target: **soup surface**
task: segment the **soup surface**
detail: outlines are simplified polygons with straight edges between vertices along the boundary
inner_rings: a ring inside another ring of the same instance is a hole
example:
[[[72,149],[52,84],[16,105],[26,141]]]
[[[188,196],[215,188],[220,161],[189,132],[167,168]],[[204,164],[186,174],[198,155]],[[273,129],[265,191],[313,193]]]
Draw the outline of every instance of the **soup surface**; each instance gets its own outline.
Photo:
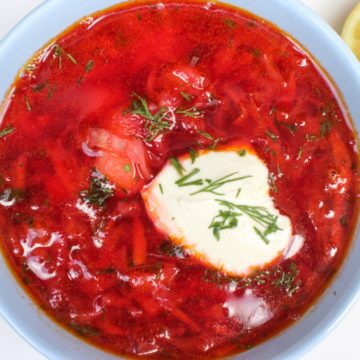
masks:
[[[241,10],[218,4],[166,1],[161,4],[131,2],[85,18],[50,43],[25,66],[3,105],[0,134],[0,229],[2,246],[12,268],[41,308],[64,326],[101,348],[122,355],[159,359],[200,359],[215,358],[248,350],[300,318],[322,292],[341,264],[349,244],[356,213],[358,157],[354,133],[333,89],[323,72],[301,47],[272,25]],[[261,184],[248,163],[265,175],[264,195],[256,204],[246,184]],[[190,197],[182,224],[177,217],[182,195]],[[209,206],[199,207],[197,202],[203,195]],[[234,160],[239,169],[224,166]],[[168,190],[178,201],[170,204]],[[171,220],[177,224],[176,232],[170,224]],[[230,254],[231,268],[225,259]],[[212,155],[210,167],[205,164]]]

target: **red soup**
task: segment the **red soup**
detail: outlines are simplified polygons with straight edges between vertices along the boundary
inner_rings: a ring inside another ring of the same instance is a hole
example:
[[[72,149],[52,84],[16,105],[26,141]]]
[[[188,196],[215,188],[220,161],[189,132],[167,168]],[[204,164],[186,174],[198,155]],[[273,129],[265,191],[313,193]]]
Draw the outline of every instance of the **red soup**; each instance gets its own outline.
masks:
[[[14,84],[1,120],[0,137],[0,227],[2,247],[12,269],[42,309],[63,326],[100,348],[122,355],[161,359],[200,359],[215,358],[247,350],[277,333],[300,318],[322,292],[340,266],[348,248],[356,215],[358,157],[355,137],[346,113],[325,74],[301,46],[270,24],[241,10],[219,4],[167,1],[162,4],[132,2],[83,19],[43,48],[22,70]],[[173,191],[188,191],[193,198],[216,202],[220,212],[194,211],[192,225],[179,222],[169,209],[159,210],[170,192],[159,179],[166,179],[167,174],[179,177],[172,186]],[[214,261],[212,257],[229,251],[222,248],[235,233],[244,248],[258,247],[250,259],[250,253],[230,250],[233,267],[229,271],[226,258]],[[250,168],[256,161],[265,177],[264,196],[256,203],[251,194],[251,184],[258,180]],[[246,177],[225,164],[241,162]],[[196,220],[201,212],[207,222],[199,236],[193,235],[203,224]],[[236,185],[238,189],[230,202],[226,188]],[[148,201],[152,194],[158,199],[163,199],[155,206]],[[175,222],[178,232],[172,233],[167,220]],[[206,178],[205,172],[217,171],[217,178]],[[286,234],[286,246],[275,247]],[[211,167],[201,167],[212,155]],[[212,256],[206,251],[218,246]],[[238,161],[229,153],[237,153]]]

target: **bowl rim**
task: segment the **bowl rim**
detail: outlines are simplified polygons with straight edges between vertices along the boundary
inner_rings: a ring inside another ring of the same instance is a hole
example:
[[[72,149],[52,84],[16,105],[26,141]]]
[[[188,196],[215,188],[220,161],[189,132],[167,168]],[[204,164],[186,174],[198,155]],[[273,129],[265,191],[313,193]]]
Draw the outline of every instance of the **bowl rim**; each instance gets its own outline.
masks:
[[[331,41],[333,45],[333,54],[349,67],[347,72],[352,72],[354,77],[352,81],[357,84],[356,88],[360,89],[360,67],[358,61],[338,35],[324,20],[304,4],[297,0],[283,2],[282,0],[272,0],[273,6],[279,6],[289,13],[300,13],[302,18],[312,28],[316,28],[326,41]],[[283,351],[272,359],[298,359],[317,345],[332,331],[349,311],[353,304],[360,299],[360,276],[359,280],[347,288],[346,292],[337,303],[334,313],[323,321],[314,335],[308,336],[305,340],[301,340],[292,345],[289,350]],[[36,22],[54,12],[56,8],[72,3],[68,0],[46,0],[36,7],[5,35],[0,42],[0,61],[9,46],[33,27]],[[47,358],[61,359],[61,349],[57,349],[53,344],[42,344],[37,335],[24,332],[20,321],[16,321],[13,316],[4,310],[2,297],[0,295],[0,314],[9,325],[29,344]],[[255,360],[265,344],[281,337],[283,332],[246,353],[239,354],[240,358]],[[222,2],[231,4],[246,9],[250,6],[251,0],[224,0]],[[98,8],[105,9],[113,4],[125,2],[122,0],[108,0],[99,5],[100,0],[90,0],[89,3],[98,4]],[[275,23],[260,12],[260,8],[267,0],[252,0],[255,3],[259,4],[259,13],[252,10],[247,10],[271,23]],[[340,272],[328,287],[326,293],[330,291],[333,286],[339,279],[350,256],[350,248]],[[356,242],[360,246],[360,238],[357,229],[353,235],[352,243],[349,247],[354,247]],[[358,119],[358,128],[360,128],[360,114],[360,110],[353,113],[353,125]],[[321,303],[326,294],[322,294],[316,302],[315,307]],[[296,36],[289,32],[293,38],[306,48],[301,40]],[[311,310],[309,309],[301,320],[296,322],[302,322],[308,317]],[[64,22],[64,28],[70,27],[73,21]],[[83,16],[93,13],[95,11],[87,11]],[[6,85],[9,88],[13,81]],[[6,97],[0,94],[1,100]],[[282,26],[276,25],[281,30]],[[296,324],[289,326],[293,328]]]

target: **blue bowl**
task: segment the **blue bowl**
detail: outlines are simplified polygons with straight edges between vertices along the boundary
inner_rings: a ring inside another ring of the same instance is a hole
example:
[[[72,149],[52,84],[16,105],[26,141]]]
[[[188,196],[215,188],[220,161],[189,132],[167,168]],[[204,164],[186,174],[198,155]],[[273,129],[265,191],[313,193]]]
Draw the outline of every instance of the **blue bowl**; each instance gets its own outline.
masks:
[[[243,8],[270,21],[289,34],[305,47],[319,62],[333,80],[357,128],[360,128],[360,104],[358,99],[360,92],[360,64],[338,36],[326,23],[298,1],[268,0],[228,0],[227,2]],[[250,351],[234,356],[234,359],[298,359],[317,344],[333,329],[360,295],[360,268],[358,264],[360,257],[360,238],[357,230],[354,241],[343,267],[327,291],[313,308],[302,319],[282,333]],[[0,99],[4,98],[18,71],[35,52],[54,37],[80,18],[94,12],[116,4],[120,0],[89,0],[85,1],[63,0],[48,0],[34,11],[12,30],[0,44],[0,66],[1,72]],[[53,360],[74,359],[102,360],[119,359],[113,355],[101,351],[79,340],[58,326],[44,315],[31,301],[15,280],[4,261],[0,261],[0,312],[12,327],[26,340],[45,356]],[[338,296],[332,296],[335,290]]]

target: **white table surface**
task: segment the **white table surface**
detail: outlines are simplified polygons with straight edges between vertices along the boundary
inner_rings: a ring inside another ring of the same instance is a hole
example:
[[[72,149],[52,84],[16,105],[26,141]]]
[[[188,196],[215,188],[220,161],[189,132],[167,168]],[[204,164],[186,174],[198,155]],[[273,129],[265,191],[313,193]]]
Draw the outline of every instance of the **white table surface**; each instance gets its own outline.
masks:
[[[360,300],[357,303],[332,333],[321,343],[309,353],[300,360],[355,360],[360,359],[360,347],[358,343],[360,340]],[[0,358],[6,360],[45,360],[45,357],[40,354],[22,339],[0,317]],[[306,4],[312,8],[326,20],[331,25],[338,31],[341,31],[344,20],[351,9],[360,1],[356,0],[301,0]],[[0,0],[0,39],[23,17],[44,0]],[[63,359],[66,360],[84,360],[82,359]]]

